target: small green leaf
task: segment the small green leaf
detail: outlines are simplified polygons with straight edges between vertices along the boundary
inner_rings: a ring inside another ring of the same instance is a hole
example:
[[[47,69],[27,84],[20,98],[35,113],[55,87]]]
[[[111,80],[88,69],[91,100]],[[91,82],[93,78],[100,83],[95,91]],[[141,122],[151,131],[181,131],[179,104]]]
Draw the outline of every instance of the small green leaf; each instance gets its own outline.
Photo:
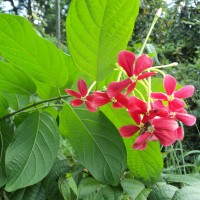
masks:
[[[6,172],[8,176],[8,181],[6,185],[5,190],[9,192],[25,187],[32,185],[38,182],[44,178],[48,173],[53,165],[55,159],[57,155],[59,143],[59,136],[58,132],[57,125],[53,117],[50,114],[43,112],[44,113],[34,112],[27,117],[17,128],[15,132],[13,140],[8,147],[6,151],[6,156],[5,160],[6,166]]]
[[[126,154],[124,145],[122,140],[117,130],[109,120],[100,112],[96,113],[92,113],[86,110],[82,109],[75,109],[73,110],[67,103],[60,113],[60,124],[68,139],[75,151],[81,164],[86,167],[89,171],[96,179],[105,183],[113,185],[117,185],[120,179],[124,172],[126,163]]]
[[[94,197],[98,188],[102,185],[102,183],[98,181],[93,178],[89,177],[87,177],[83,179],[82,180],[79,185],[78,188],[78,199],[85,199],[89,197],[89,196],[93,196]]]
[[[9,113],[8,110],[9,105],[7,99],[6,101],[5,97],[0,94],[0,117],[1,117]]]
[[[176,191],[172,199],[170,200],[200,200],[200,187],[184,186],[186,187],[183,187],[179,190]]]
[[[135,200],[138,195],[143,191],[145,187],[143,183],[137,180],[135,180],[132,178],[133,179],[129,178],[127,178],[123,180],[122,179],[121,183],[123,190],[129,195],[132,200]]]
[[[36,87],[32,79],[28,77],[25,73],[15,68],[10,64],[1,60],[0,61],[0,90],[3,91],[10,93],[27,94],[34,94],[36,91]]]
[[[121,200],[122,198],[121,199],[122,195],[122,189],[119,187],[114,187],[106,185],[104,186],[102,186],[95,197],[95,200]]]
[[[150,193],[148,197],[148,200],[171,200],[173,196],[178,189],[177,187],[170,185],[164,183],[164,184],[157,185],[157,186],[154,190],[153,189]]]
[[[111,73],[113,69],[113,65],[116,61],[118,52],[126,48],[128,42],[130,38],[138,12],[139,6],[139,0],[119,0],[115,1],[111,0],[95,0],[97,1],[89,0],[81,1],[77,0],[73,0],[70,6],[67,18],[66,27],[67,25],[67,39],[70,53],[78,69],[93,80],[100,81],[105,79]]]
[[[48,41],[38,36],[36,32],[29,21],[22,17],[14,15],[6,14],[0,14],[0,54],[7,60],[16,67],[35,79],[49,84],[55,87],[61,87],[65,85],[67,81],[68,73],[67,68],[67,64],[65,61],[65,54],[58,49],[57,49],[55,45]]]

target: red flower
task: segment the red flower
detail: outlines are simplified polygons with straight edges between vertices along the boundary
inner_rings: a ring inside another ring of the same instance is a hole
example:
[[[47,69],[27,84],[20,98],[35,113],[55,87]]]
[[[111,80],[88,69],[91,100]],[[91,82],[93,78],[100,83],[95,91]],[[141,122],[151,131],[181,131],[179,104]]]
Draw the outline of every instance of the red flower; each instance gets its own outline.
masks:
[[[152,59],[145,54],[142,55],[136,59],[136,57],[132,52],[123,50],[125,51],[121,51],[118,55],[118,64],[124,69],[126,73],[129,78],[119,82],[113,82],[109,84],[108,89],[108,94],[110,97],[115,96],[127,87],[127,94],[128,94],[135,88],[137,80],[140,80],[151,76],[155,74],[155,72],[149,72],[141,73],[145,70],[151,67],[153,63]]]
[[[74,106],[79,106],[83,104],[84,103],[85,103],[88,110],[92,112],[94,112],[98,109],[92,105],[92,101],[94,97],[93,95],[89,95],[88,93],[88,89],[86,84],[83,80],[79,79],[81,80],[78,80],[78,91],[80,92],[73,91],[75,90],[66,89],[65,91],[72,96],[76,97],[75,99],[71,101],[71,104]]]
[[[123,107],[128,105],[129,104],[129,100],[125,95],[120,93],[115,96],[116,97],[112,97],[110,98],[107,93],[108,92],[102,92],[98,91],[93,93],[94,97],[92,101],[92,103],[94,106],[95,107],[99,107],[104,105],[110,102],[112,102],[113,109],[114,108],[123,108]]]
[[[151,94],[151,98],[163,100],[168,101],[169,107],[171,110],[175,110],[179,109],[184,108],[184,104],[183,100],[180,99],[185,98],[187,98],[193,95],[194,91],[194,86],[190,85],[187,85],[183,87],[176,91],[175,92],[176,86],[176,80],[173,76],[169,75],[166,75],[164,78],[163,84],[166,92],[166,94],[161,92],[152,92]]]

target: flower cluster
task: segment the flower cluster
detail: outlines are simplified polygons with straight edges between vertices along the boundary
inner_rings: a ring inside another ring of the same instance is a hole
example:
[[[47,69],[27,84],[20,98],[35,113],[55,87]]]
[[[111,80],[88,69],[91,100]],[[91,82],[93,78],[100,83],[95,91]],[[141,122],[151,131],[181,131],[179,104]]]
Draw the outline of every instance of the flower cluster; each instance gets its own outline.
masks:
[[[113,108],[125,108],[133,120],[133,124],[123,126],[119,130],[122,137],[130,137],[139,132],[138,136],[133,146],[134,149],[142,150],[146,148],[148,141],[160,141],[161,145],[167,146],[171,145],[177,140],[182,140],[184,136],[184,132],[179,124],[181,122],[186,125],[191,126],[195,124],[196,120],[195,116],[187,113],[183,99],[192,96],[194,92],[194,87],[191,85],[184,86],[176,91],[176,79],[170,75],[165,75],[163,81],[165,93],[159,92],[151,92],[150,87],[147,80],[146,82],[148,90],[147,92],[148,100],[146,102],[133,95],[138,81],[143,81],[143,79],[149,78],[155,74],[152,67],[153,63],[152,59],[145,54],[142,55],[137,58],[132,52],[126,51],[124,50],[119,53],[118,58],[118,65],[125,74],[127,78],[116,82],[111,82],[108,86],[107,91],[94,91],[92,94],[88,89],[86,83],[82,80],[78,80],[78,88],[79,92],[73,91],[75,90],[66,89],[67,94],[68,93],[76,98],[70,102],[74,106],[79,106],[84,103],[85,103],[89,111],[94,112],[101,106],[111,102]]]

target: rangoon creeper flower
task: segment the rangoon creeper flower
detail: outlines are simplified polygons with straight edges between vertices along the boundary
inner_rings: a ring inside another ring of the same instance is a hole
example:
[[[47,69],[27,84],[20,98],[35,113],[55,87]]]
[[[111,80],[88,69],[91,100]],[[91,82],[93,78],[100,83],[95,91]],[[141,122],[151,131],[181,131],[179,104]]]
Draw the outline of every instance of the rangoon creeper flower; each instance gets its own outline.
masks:
[[[128,78],[122,81],[118,82],[111,82],[108,87],[108,96],[111,97],[115,96],[119,93],[126,88],[127,88],[127,93],[125,94],[128,94],[132,92],[136,86],[137,81],[140,80],[147,78],[155,74],[155,72],[144,72],[144,71],[152,66],[153,62],[152,60],[148,55],[144,54],[140,56],[136,59],[136,56],[132,52],[124,50],[125,51],[121,51],[118,55],[118,63],[125,71],[128,77]]]
[[[151,98],[167,101],[168,101],[169,108],[172,110],[176,110],[184,108],[184,101],[181,99],[183,98],[187,98],[192,96],[194,92],[194,86],[190,85],[183,86],[183,87],[176,91],[175,92],[176,86],[176,80],[173,76],[169,75],[166,75],[164,78],[163,83],[166,93],[167,94],[160,92],[152,92],[151,94]]]
[[[67,89],[66,90],[65,89],[66,93],[70,94],[70,95],[75,97],[75,99],[71,101],[71,104],[74,106],[79,106],[83,104],[84,102],[86,106],[89,111],[94,112],[98,109],[92,104],[92,101],[94,97],[92,94],[88,94],[88,89],[86,84],[83,80],[79,79],[81,80],[78,80],[78,90],[79,92],[73,90]]]

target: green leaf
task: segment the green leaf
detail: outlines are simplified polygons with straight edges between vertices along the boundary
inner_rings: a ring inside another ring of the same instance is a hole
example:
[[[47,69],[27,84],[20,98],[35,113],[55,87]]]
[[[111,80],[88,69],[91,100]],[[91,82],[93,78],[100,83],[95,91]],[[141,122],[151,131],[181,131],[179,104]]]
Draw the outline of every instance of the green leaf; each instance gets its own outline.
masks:
[[[147,200],[149,193],[153,190],[149,188],[145,188],[144,191],[143,189],[141,193],[140,191],[140,193],[136,198],[135,200]]]
[[[43,187],[42,186],[41,182],[40,182],[36,184],[32,186],[31,186],[21,189],[17,190],[16,192],[12,193],[12,200],[37,200],[35,199],[39,200],[43,200],[47,198]]]
[[[44,113],[34,112],[27,117],[17,128],[12,142],[8,147],[6,151],[6,156],[5,160],[6,166],[6,172],[8,176],[8,181],[6,185],[5,190],[9,192],[12,191],[35,184],[44,178],[49,172],[52,166],[57,155],[59,143],[59,136],[58,132],[57,125],[53,117],[50,114],[43,112]]]
[[[54,200],[54,199],[58,200],[62,200],[63,199],[59,189],[59,184],[60,177],[61,177],[70,171],[70,164],[69,160],[62,160],[56,159],[56,160],[51,170],[47,176],[45,178],[43,182],[43,187],[44,185],[45,192],[47,195],[49,200]]]
[[[67,18],[66,27],[67,25],[67,38],[69,49],[75,64],[80,71],[89,77],[93,80],[100,81],[109,76],[117,59],[118,52],[126,48],[128,42],[132,33],[133,28],[135,20],[137,16],[139,7],[139,0],[116,0],[118,1],[110,0],[98,0],[94,1],[90,0],[81,1],[77,0],[73,0],[70,6]]]
[[[127,178],[123,180],[122,179],[121,183],[123,190],[129,195],[132,200],[135,200],[138,195],[143,191],[145,187],[143,183],[137,180],[135,180],[132,178],[133,179],[129,178]]]
[[[9,105],[8,102],[4,97],[4,95],[3,97],[0,93],[0,117],[1,117],[9,113],[8,110]]]
[[[32,79],[28,77],[25,73],[17,69],[16,69],[10,64],[1,60],[0,61],[0,90],[3,91],[10,93],[27,94],[29,94],[30,95],[35,93],[36,91],[36,87]]]
[[[13,126],[7,121],[2,121],[1,119],[0,124],[0,187],[1,187],[5,184],[7,180],[7,176],[5,170],[5,153],[8,146],[12,140],[13,134]]]
[[[150,193],[148,197],[148,200],[171,200],[173,196],[178,189],[177,187],[170,185],[164,183],[164,184],[157,185],[157,186],[154,190],[153,189]]]
[[[73,110],[67,103],[60,113],[60,123],[63,131],[65,128],[65,133],[68,139],[75,151],[81,164],[86,167],[89,171],[96,179],[105,183],[113,185],[117,185],[120,179],[124,172],[126,163],[126,154],[124,145],[122,140],[117,130],[109,120],[100,112],[96,113],[92,113],[86,110],[82,109],[77,109]]]
[[[200,188],[200,180],[196,178],[189,175],[184,175],[168,174],[163,174],[163,179],[164,177],[165,181],[170,182],[180,183],[184,183],[192,186],[199,186]]]
[[[102,185],[102,183],[98,181],[91,177],[87,177],[83,179],[82,180],[79,185],[78,188],[78,199],[86,199],[90,197],[94,197],[98,188]]]
[[[126,147],[127,155],[127,164],[129,169],[136,179],[138,179],[148,185],[153,183],[156,182],[160,175],[161,171],[163,167],[163,162],[158,142],[150,142],[149,141],[148,146],[145,150],[139,151],[141,150],[135,150],[131,147],[136,139],[137,135],[136,133],[136,135],[130,138],[124,138],[124,142]],[[109,105],[107,105],[101,108],[101,109],[106,116],[110,119],[117,128],[119,128],[122,126],[130,124],[134,124],[134,122],[127,112],[123,109],[114,109]]]
[[[170,200],[200,200],[200,187],[196,188],[198,187],[186,186],[184,188],[183,186],[180,190],[176,191],[172,199]]]
[[[121,200],[122,198],[121,199],[122,195],[122,189],[118,187],[114,187],[106,185],[106,186],[101,187],[96,196],[95,195],[95,200]]]
[[[7,60],[16,67],[35,79],[49,84],[55,87],[60,87],[64,86],[67,81],[68,74],[67,69],[67,63],[65,62],[64,53],[57,49],[55,45],[48,41],[38,36],[36,32],[28,20],[19,16],[7,14],[0,14],[0,54]]]

